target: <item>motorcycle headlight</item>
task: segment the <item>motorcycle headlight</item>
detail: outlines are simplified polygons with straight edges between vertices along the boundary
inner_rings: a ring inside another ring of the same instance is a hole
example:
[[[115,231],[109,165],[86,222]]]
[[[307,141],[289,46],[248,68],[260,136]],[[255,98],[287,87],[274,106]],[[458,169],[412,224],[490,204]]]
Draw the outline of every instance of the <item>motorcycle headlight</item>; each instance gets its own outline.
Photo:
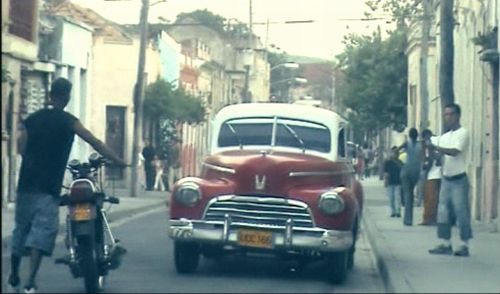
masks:
[[[319,207],[323,213],[330,215],[334,215],[339,213],[344,210],[345,206],[344,200],[335,192],[330,191],[325,193],[320,196]]]
[[[192,206],[194,205],[200,200],[201,196],[201,191],[199,185],[193,182],[188,182],[180,185],[178,189],[176,190],[175,195],[176,200],[183,204],[187,206]]]

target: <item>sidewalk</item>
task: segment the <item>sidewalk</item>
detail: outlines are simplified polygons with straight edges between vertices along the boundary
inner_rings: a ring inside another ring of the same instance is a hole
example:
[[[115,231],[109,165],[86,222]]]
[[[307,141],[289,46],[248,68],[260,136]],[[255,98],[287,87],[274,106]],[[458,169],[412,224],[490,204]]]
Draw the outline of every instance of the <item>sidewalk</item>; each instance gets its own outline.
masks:
[[[414,215],[413,226],[404,226],[401,218],[389,218],[389,211],[388,202],[382,182],[376,177],[372,177],[362,182],[365,194],[365,201],[363,225],[375,254],[376,262],[388,291],[398,293],[500,293],[500,232],[490,233],[483,224],[473,223],[473,239],[469,242],[470,256],[464,257],[432,255],[427,251],[437,245],[438,241],[435,226],[419,226],[422,216],[422,207],[414,207]],[[452,245],[458,244],[458,229],[454,227],[452,233]]]
[[[169,192],[147,191],[140,192],[137,197],[131,198],[129,189],[116,189],[113,195],[111,187],[105,191],[110,195],[115,196],[120,198],[120,204],[111,205],[111,207],[108,211],[108,221],[113,222],[128,216],[159,207],[167,207],[170,193]],[[7,207],[2,207],[1,213],[2,227],[2,251],[9,249],[10,239],[14,224],[14,204],[10,203]],[[59,218],[60,224],[59,234],[64,233],[64,226],[66,215],[66,208],[62,207],[60,210],[60,214]],[[105,209],[109,206],[106,202]]]

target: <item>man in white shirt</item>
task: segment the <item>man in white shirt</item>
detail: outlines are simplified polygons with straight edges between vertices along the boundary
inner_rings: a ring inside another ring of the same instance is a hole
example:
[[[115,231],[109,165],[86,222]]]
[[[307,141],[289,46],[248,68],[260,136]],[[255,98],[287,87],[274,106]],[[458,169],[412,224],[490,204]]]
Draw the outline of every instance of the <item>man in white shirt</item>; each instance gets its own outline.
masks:
[[[451,235],[451,227],[456,221],[459,229],[461,244],[458,249],[454,253],[455,256],[469,256],[468,241],[472,236],[469,197],[469,184],[466,172],[466,158],[465,153],[467,149],[469,141],[469,132],[460,125],[460,107],[456,104],[448,104],[444,110],[444,121],[447,132],[440,136],[437,146],[430,142],[429,144],[434,148],[443,154],[442,179],[439,197],[438,212],[437,220],[438,224],[437,236],[442,239],[442,243],[428,252],[432,254],[452,254]]]

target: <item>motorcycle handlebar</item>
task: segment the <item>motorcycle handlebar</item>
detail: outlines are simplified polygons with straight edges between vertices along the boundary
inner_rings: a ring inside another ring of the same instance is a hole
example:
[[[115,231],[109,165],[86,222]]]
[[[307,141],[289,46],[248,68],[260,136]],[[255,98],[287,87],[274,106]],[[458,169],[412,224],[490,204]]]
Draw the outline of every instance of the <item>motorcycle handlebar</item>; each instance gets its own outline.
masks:
[[[105,200],[106,201],[113,204],[118,204],[120,203],[120,199],[116,197],[112,196],[108,196]]]

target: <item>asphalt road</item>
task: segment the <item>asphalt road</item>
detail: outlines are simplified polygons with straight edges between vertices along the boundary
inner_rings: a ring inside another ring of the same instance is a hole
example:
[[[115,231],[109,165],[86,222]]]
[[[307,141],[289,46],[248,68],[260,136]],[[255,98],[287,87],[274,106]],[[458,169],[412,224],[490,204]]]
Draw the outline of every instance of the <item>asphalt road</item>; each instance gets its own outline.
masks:
[[[318,264],[311,264],[302,271],[292,272],[286,262],[273,259],[228,258],[220,262],[202,259],[198,269],[194,274],[182,275],[177,273],[173,264],[173,244],[167,235],[168,218],[163,207],[150,212],[129,218],[112,224],[114,236],[121,239],[128,252],[121,267],[109,274],[105,293],[114,293],[250,293],[332,293],[347,292],[351,293],[386,292],[374,263],[373,253],[363,233],[357,243],[355,266],[349,274],[344,285],[331,285],[321,275],[322,267]],[[65,265],[54,265],[53,259],[44,259],[38,279],[39,292],[54,293],[84,293],[83,280],[73,278]],[[2,282],[6,281],[9,261],[8,254],[2,253]],[[66,254],[63,245],[59,241],[54,252],[54,258]],[[26,258],[22,265],[22,277],[26,277],[29,262]],[[3,282],[2,292],[6,291]]]

